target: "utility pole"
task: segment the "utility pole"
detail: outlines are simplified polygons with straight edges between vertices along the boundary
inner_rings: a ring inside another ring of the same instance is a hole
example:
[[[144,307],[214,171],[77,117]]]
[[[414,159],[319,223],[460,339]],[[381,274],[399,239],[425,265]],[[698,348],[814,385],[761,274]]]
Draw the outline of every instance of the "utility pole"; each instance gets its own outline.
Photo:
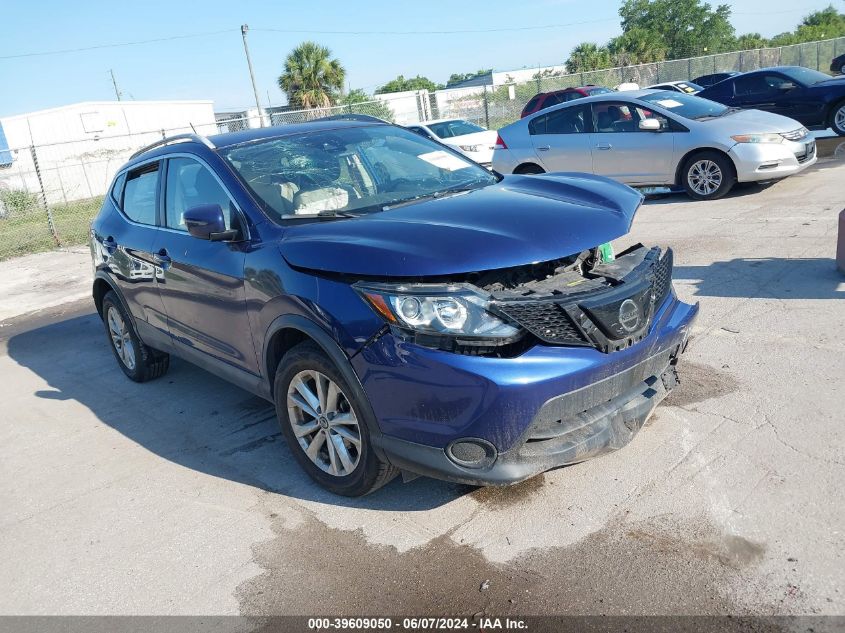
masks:
[[[118,87],[113,69],[110,69],[109,71],[113,85],[116,97],[118,101],[122,101],[122,95]]]
[[[246,35],[248,31],[248,25],[244,23],[241,27],[242,38],[251,81],[254,95],[255,103],[258,111],[260,126],[264,128],[264,117],[263,117],[252,64],[247,43]]]

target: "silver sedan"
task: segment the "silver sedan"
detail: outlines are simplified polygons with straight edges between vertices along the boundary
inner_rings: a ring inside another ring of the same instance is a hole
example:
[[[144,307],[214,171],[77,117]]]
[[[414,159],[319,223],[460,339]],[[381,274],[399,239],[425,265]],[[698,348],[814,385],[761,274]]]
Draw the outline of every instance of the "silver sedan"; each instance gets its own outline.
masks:
[[[815,143],[801,124],[789,118],[757,110],[739,110],[691,95],[665,91],[641,90],[593,96],[547,108],[500,129],[493,157],[493,169],[501,173],[585,172],[606,176],[634,186],[682,186],[692,198],[715,199],[723,196],[738,182],[775,180],[797,173],[817,162]]]

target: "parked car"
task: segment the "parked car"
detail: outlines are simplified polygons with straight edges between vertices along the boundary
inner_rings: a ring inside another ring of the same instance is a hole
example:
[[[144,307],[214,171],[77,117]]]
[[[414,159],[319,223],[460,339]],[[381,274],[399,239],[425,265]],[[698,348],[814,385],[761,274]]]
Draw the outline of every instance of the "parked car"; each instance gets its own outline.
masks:
[[[727,79],[704,90],[699,96],[733,107],[759,109],[789,117],[798,121],[809,128],[832,128],[835,133],[845,136],[845,77],[832,77],[815,70],[794,66],[784,66],[764,69],[746,73]]]
[[[698,307],[681,302],[672,290],[672,252],[637,245],[613,256],[608,242],[626,234],[643,197],[638,192],[608,179],[587,175],[528,177],[495,175],[450,149],[398,126],[367,121],[316,121],[211,136],[178,135],[143,149],[120,169],[92,226],[93,297],[119,367],[128,378],[141,383],[164,375],[174,354],[274,403],[281,428],[296,461],[316,482],[341,495],[361,495],[377,488],[402,471],[473,484],[507,484],[626,445],[676,381],[676,363],[684,351]]]
[[[691,95],[665,91],[642,90],[620,94],[601,95],[554,107],[499,129],[499,140],[493,159],[493,169],[501,173],[588,172],[613,178],[630,185],[682,186],[692,198],[713,199],[724,196],[736,182],[772,180],[800,172],[817,160],[815,142],[800,124],[785,117],[761,111],[741,111]]]
[[[740,74],[739,72],[733,71],[723,72],[704,75],[693,79],[693,83],[705,88],[706,88],[719,82],[729,78]]]
[[[845,53],[835,58],[831,61],[830,70],[835,73],[845,75]]]
[[[670,81],[646,87],[647,89],[672,91],[687,94],[695,94],[701,91],[703,88],[693,82],[685,81]]]
[[[441,119],[417,123],[406,126],[411,131],[450,146],[454,148],[476,162],[486,167],[491,165],[493,150],[497,137],[497,133],[476,124],[460,119]]]
[[[553,91],[539,93],[530,99],[521,112],[521,118],[545,108],[562,103],[592,95],[610,93],[611,89],[601,86],[587,85],[580,87],[574,87]]]

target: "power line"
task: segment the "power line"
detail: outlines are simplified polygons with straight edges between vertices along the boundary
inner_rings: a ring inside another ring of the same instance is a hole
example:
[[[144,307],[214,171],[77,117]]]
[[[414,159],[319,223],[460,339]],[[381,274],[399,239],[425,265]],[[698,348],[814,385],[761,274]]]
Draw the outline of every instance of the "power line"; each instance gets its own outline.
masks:
[[[178,35],[166,37],[143,40],[115,43],[96,45],[84,47],[49,51],[34,52],[0,56],[0,60],[54,55],[122,47],[131,46],[193,38],[237,32],[234,28],[209,32]]]
[[[341,30],[282,29],[274,28],[254,28],[253,31],[295,34],[344,35],[442,35],[465,34],[477,34],[541,30],[582,25],[619,20],[618,16],[603,18],[577,22],[518,27],[505,27],[486,29],[431,30],[376,31],[372,30],[355,31]]]

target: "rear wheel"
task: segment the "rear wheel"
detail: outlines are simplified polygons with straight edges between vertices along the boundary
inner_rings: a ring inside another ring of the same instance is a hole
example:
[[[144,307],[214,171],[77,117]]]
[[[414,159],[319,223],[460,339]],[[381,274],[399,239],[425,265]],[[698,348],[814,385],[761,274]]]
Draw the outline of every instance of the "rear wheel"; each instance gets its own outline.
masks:
[[[169,367],[169,355],[150,348],[142,343],[137,334],[130,318],[114,291],[110,291],[104,297],[102,303],[102,317],[112,350],[124,374],[132,380],[138,382],[145,382],[159,377],[165,374]]]
[[[545,173],[545,170],[539,166],[535,164],[523,164],[518,167],[514,171],[515,174],[526,175],[534,175],[541,174]]]
[[[834,106],[830,118],[830,126],[837,135],[845,136],[845,101],[842,101]]]
[[[737,181],[733,165],[727,156],[713,151],[706,151],[694,155],[688,159],[682,171],[682,184],[690,197],[699,200],[709,200],[721,198],[729,192]]]
[[[328,356],[313,342],[304,342],[291,349],[280,361],[274,384],[276,411],[283,432],[298,463],[317,483],[334,493],[347,496],[361,496],[376,490],[391,480],[399,471],[392,466],[381,461],[373,451],[363,405]]]

